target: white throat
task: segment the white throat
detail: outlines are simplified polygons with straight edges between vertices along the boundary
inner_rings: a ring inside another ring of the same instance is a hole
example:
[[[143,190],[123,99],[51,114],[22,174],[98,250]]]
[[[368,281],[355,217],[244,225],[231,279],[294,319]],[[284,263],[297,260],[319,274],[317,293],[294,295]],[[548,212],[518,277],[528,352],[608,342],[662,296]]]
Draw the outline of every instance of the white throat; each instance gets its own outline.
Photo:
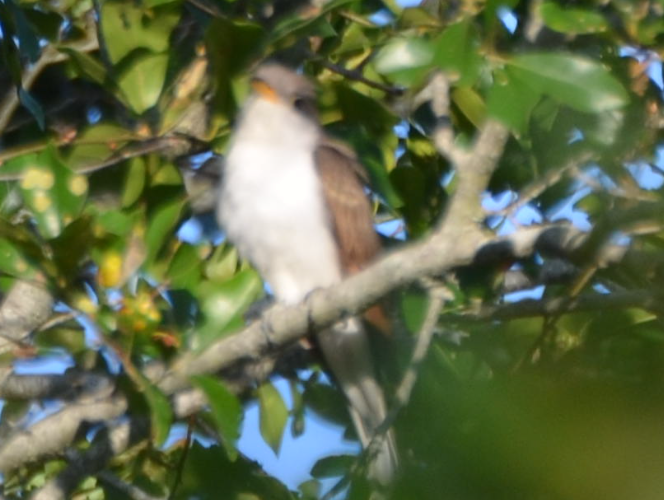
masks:
[[[227,155],[218,214],[227,235],[244,257],[248,258],[271,286],[278,300],[289,303],[300,302],[312,289],[328,286],[339,281],[341,276],[338,254],[314,161],[314,153],[321,133],[318,127],[287,105],[253,97],[247,104]]]
[[[264,147],[270,145],[295,148],[312,152],[319,140],[321,134],[319,126],[281,101],[276,102],[254,96],[245,105],[239,124],[234,136],[234,143],[245,140],[249,140],[255,143],[260,143]]]

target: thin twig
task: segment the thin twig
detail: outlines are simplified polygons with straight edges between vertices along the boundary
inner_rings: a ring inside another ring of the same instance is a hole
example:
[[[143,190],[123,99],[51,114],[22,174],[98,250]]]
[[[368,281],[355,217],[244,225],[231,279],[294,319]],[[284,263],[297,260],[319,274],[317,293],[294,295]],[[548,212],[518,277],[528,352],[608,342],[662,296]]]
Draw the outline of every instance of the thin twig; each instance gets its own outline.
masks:
[[[189,417],[189,418],[183,452],[178,462],[176,473],[168,500],[173,500],[181,481],[183,472],[191,445],[194,425],[194,416]]]
[[[188,147],[190,143],[188,139],[178,136],[168,136],[148,140],[137,144],[127,146],[103,160],[79,167],[74,169],[75,172],[83,175],[92,173],[115,165],[125,160],[151,153],[161,151],[178,150],[182,147]],[[17,173],[0,174],[0,181],[9,181],[20,180],[23,176],[25,172],[15,172]]]
[[[424,320],[417,335],[417,340],[407,368],[395,393],[394,404],[382,422],[376,430],[369,443],[361,460],[354,464],[349,474],[341,478],[320,500],[331,500],[346,487],[351,477],[362,470],[372,461],[379,452],[388,433],[401,410],[407,405],[416,382],[419,369],[428,351],[435,332],[440,313],[445,303],[449,298],[449,291],[444,287],[429,280],[421,280],[428,284],[427,294],[429,302]]]
[[[171,487],[171,493],[168,497],[168,500],[173,500],[182,480],[182,471],[184,471],[184,467],[187,462],[187,456],[189,456],[189,450],[191,447],[191,440],[194,430],[194,417],[192,414],[187,425],[187,435],[184,441],[184,448],[180,456],[180,460],[178,460],[178,466],[175,472],[175,478]]]
[[[449,317],[450,322],[484,322],[492,320],[508,320],[549,315],[594,311],[602,311],[636,307],[645,310],[658,311],[662,303],[661,295],[655,291],[642,289],[604,294],[597,293],[580,295],[574,298],[562,297],[547,299],[527,299],[495,306],[483,306],[478,312]]]
[[[310,52],[309,57],[316,63],[333,72],[343,76],[348,79],[362,83],[368,86],[382,91],[391,96],[400,96],[404,93],[404,89],[400,87],[392,86],[366,78],[360,71],[348,69],[322,58],[314,53]]]
[[[420,281],[427,283],[429,287],[427,291],[429,302],[424,320],[417,335],[417,340],[406,369],[395,393],[394,404],[377,430],[367,449],[367,455],[371,456],[378,451],[386,434],[390,429],[399,413],[408,403],[417,380],[419,369],[427,354],[435,333],[440,313],[446,301],[450,300],[450,291],[445,287],[428,279]]]
[[[502,216],[509,215],[532,201],[558,182],[564,177],[572,172],[577,171],[581,165],[585,164],[592,159],[593,155],[589,152],[584,152],[570,159],[562,167],[550,169],[536,180],[522,189],[519,193],[517,199],[502,210],[491,212],[491,215]]]
[[[416,97],[416,103],[424,99],[430,101],[432,110],[437,121],[437,124],[433,136],[434,143],[439,153],[446,158],[454,165],[458,165],[468,156],[469,152],[455,144],[454,132],[450,115],[450,88],[453,81],[443,72],[439,71],[432,76],[428,84]]]

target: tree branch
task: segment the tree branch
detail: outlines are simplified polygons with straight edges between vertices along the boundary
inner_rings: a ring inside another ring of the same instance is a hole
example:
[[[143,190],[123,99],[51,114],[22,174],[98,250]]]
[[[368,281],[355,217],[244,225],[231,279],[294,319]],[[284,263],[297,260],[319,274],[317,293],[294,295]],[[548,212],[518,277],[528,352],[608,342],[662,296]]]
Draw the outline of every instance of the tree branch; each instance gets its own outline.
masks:
[[[401,96],[404,92],[404,88],[392,86],[366,78],[360,71],[348,69],[333,63],[326,59],[310,51],[308,55],[311,60],[332,72],[340,75],[347,79],[365,84],[369,87],[380,90],[391,96]]]
[[[120,396],[99,400],[92,399],[80,401],[68,404],[56,414],[57,418],[47,418],[38,422],[30,428],[14,434],[4,441],[0,449],[0,471],[4,472],[12,470],[22,465],[46,456],[60,453],[73,442],[79,431],[83,422],[95,422],[113,419],[124,414],[127,409],[127,402],[125,398]],[[58,426],[53,426],[56,421]]]
[[[463,315],[458,318],[462,320],[469,319],[481,321],[492,320],[506,320],[530,317],[589,311],[608,310],[622,308],[640,308],[646,310],[661,310],[662,299],[661,295],[650,290],[637,290],[633,291],[615,292],[608,294],[592,294],[581,295],[570,299],[566,297],[560,297],[549,299],[525,299],[517,302],[496,306],[484,306],[477,314]]]
[[[56,399],[70,399],[99,393],[113,386],[112,379],[106,375],[81,372],[72,370],[62,375],[24,375],[10,374],[0,381],[0,399],[13,400]]]
[[[41,284],[34,281],[17,280],[10,289],[0,307],[0,353],[9,351],[25,342],[30,334],[49,318],[52,312],[53,300],[51,293]]]

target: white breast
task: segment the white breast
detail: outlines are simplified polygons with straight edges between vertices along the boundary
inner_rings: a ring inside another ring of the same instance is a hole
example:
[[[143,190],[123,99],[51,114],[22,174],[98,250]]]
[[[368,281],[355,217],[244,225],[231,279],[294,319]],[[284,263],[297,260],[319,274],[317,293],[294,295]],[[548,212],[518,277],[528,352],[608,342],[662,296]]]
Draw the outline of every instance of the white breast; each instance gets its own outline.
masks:
[[[218,211],[218,217],[228,236],[244,257],[249,259],[271,286],[278,300],[290,303],[298,302],[313,289],[331,285],[341,279],[340,265],[337,252],[314,163],[313,153],[320,132],[304,118],[285,105],[261,99],[255,99],[248,103],[227,155]]]

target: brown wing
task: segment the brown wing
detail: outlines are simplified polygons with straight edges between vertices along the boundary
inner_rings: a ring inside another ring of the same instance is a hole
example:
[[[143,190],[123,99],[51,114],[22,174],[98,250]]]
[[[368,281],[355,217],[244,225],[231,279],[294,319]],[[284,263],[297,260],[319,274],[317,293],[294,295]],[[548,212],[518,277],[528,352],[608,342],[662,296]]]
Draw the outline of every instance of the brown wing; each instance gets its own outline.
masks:
[[[352,151],[343,146],[330,141],[323,141],[314,153],[324,195],[332,221],[338,246],[342,268],[346,274],[355,273],[367,265],[380,252],[380,242],[373,225],[373,214],[371,204],[364,190],[364,184],[361,177],[365,173]]]

